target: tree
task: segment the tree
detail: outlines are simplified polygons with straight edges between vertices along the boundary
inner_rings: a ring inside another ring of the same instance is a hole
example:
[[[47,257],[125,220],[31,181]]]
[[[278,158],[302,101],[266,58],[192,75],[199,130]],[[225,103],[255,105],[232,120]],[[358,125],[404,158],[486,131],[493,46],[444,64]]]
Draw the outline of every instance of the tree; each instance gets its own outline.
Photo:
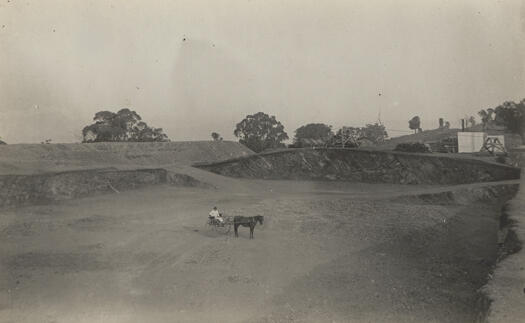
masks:
[[[450,127],[450,122],[445,120],[443,119],[445,118],[439,118],[439,129],[449,129]]]
[[[476,120],[474,116],[470,116],[466,115],[464,119],[465,119],[466,125],[468,127],[474,127],[476,124]]]
[[[334,144],[343,148],[347,147],[348,148],[354,148],[359,146],[359,141],[363,138],[363,133],[362,128],[356,127],[350,127],[344,126],[338,130],[334,137]]]
[[[223,139],[220,135],[220,134],[216,132],[212,132],[211,135],[214,141],[222,141]]]
[[[371,142],[375,144],[382,143],[388,136],[388,134],[386,130],[384,125],[376,123],[372,124],[368,124],[363,128],[362,129],[362,139],[367,139],[371,141]]]
[[[525,98],[521,102],[517,103],[509,101],[505,102],[494,109],[495,118],[494,119],[495,123],[502,126],[505,126],[510,132],[522,135],[523,136],[525,128]]]
[[[93,119],[94,123],[83,128],[82,132],[83,142],[118,142],[123,141],[136,142],[169,141],[167,135],[163,133],[162,128],[155,128],[149,127],[135,111],[126,108],[120,110],[116,113],[109,111],[100,111],[96,113]]]
[[[162,128],[155,128],[149,127],[145,122],[139,121],[136,125],[132,126],[131,133],[127,141],[146,142],[157,142],[168,141],[168,137],[163,132]]]
[[[332,130],[332,127],[325,124],[319,123],[309,123],[311,124],[304,125],[295,130],[294,143],[298,143],[303,139],[327,140],[335,135]]]
[[[418,116],[416,116],[409,120],[409,128],[415,131],[415,133],[420,132],[422,131],[420,127],[420,117]]]
[[[494,109],[490,108],[488,109],[479,111],[478,114],[481,118],[482,126],[483,124],[483,127],[484,131],[487,127],[493,120]]]
[[[374,144],[382,143],[388,136],[388,135],[384,126],[378,123],[373,124],[368,124],[364,127],[343,127],[339,129],[334,137],[335,143],[336,146],[347,147],[359,147],[364,140],[368,140]]]
[[[494,124],[505,127],[510,132],[518,134],[523,137],[525,137],[525,99],[517,103],[510,101],[505,102],[495,108],[489,108],[485,110],[480,110],[478,113],[481,119],[485,131],[489,125]]]
[[[234,135],[239,138],[239,142],[256,152],[260,152],[266,149],[284,147],[283,141],[290,139],[284,130],[284,126],[280,122],[276,120],[275,116],[270,116],[262,112],[259,112],[253,115],[249,115],[235,126]]]

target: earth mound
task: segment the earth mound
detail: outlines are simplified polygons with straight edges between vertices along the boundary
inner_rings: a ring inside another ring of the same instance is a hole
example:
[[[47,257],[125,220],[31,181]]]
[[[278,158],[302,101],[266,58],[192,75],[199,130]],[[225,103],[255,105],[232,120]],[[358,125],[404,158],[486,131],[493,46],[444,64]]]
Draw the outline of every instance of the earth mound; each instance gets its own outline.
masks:
[[[226,159],[247,156],[254,153],[251,150],[237,142],[227,141],[195,141],[193,142],[136,142],[130,143],[124,142],[104,143],[76,144],[24,144],[4,145],[0,146],[0,174],[18,174],[37,173],[102,167],[126,165],[157,166],[167,164],[189,164],[197,162],[213,162]]]
[[[243,178],[309,180],[343,181],[373,183],[410,184],[462,184],[516,179],[520,177],[520,169],[509,166],[461,157],[454,157],[446,155],[439,155],[348,149],[289,149],[276,152],[260,154],[214,163],[198,163],[193,166],[222,175]]]

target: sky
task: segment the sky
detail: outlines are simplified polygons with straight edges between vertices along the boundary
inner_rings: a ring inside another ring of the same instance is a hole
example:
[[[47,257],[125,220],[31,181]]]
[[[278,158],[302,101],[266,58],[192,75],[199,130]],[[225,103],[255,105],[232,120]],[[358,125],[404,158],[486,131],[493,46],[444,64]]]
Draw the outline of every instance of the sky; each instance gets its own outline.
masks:
[[[451,127],[459,127],[461,118],[508,101],[518,101],[525,98],[525,3],[517,0],[358,0],[354,1],[282,0],[190,0],[186,1],[136,0],[0,0],[0,138],[8,143],[33,143],[50,139],[54,142],[81,142],[81,128],[91,123],[95,112],[103,110],[116,111],[125,107],[136,110],[149,125],[162,128],[171,140],[210,140],[210,132],[219,132],[226,140],[233,140],[234,126],[249,114],[261,111],[275,116],[284,126],[290,137],[299,126],[309,123],[327,123],[336,129],[342,126],[361,126],[381,120],[391,137],[410,133],[407,120],[416,115],[420,115],[423,129],[436,129],[440,116],[451,122]]]

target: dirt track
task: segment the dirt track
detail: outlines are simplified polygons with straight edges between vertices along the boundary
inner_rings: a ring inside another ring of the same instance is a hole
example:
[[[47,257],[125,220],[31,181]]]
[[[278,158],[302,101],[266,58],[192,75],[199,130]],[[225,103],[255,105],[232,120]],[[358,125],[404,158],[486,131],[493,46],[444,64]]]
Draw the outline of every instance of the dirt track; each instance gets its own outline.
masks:
[[[164,186],[63,202],[55,205],[27,207],[4,211],[0,225],[0,253],[1,267],[0,322],[364,322],[474,322],[476,315],[477,289],[483,284],[496,250],[497,207],[485,205],[432,205],[421,202],[391,199],[394,195],[421,193],[423,188],[391,185],[341,184],[328,188],[326,183],[243,181],[222,178],[222,190],[182,189]],[[211,231],[205,226],[206,214],[215,203],[229,215],[258,213],[265,216],[265,225],[256,227],[255,240],[248,240],[248,229],[242,228],[238,239]],[[220,178],[210,175],[208,181]]]

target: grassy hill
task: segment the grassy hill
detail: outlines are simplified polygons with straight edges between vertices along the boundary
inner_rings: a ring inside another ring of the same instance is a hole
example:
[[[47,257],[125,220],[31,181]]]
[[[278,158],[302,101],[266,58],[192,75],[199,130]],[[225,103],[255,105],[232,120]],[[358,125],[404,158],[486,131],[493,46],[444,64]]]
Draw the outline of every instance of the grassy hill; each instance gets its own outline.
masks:
[[[429,142],[440,141],[449,138],[456,137],[458,132],[462,129],[453,129],[439,129],[429,130],[418,133],[392,138],[386,141],[382,144],[370,147],[366,149],[388,150],[393,150],[398,144],[405,143],[410,143],[417,142],[424,143]]]
[[[450,129],[443,129],[437,129],[429,130],[418,133],[392,138],[379,145],[368,147],[367,145],[366,149],[383,150],[393,150],[398,144],[405,143],[412,143],[416,142],[423,143],[428,143],[441,141],[445,139],[457,137],[457,133],[462,130],[456,128]],[[512,146],[521,145],[521,140],[517,134],[509,134],[505,127],[493,124],[490,124],[484,128],[483,124],[478,124],[476,125],[465,129],[466,132],[486,132],[490,135],[505,135],[506,146]]]
[[[186,165],[198,162],[209,162],[245,156],[254,153],[249,149],[237,142],[227,141],[196,141],[192,142],[176,142],[132,143],[125,142],[115,143],[65,144],[17,144],[0,146],[0,174],[21,174],[82,169],[100,167],[125,166],[153,166],[169,164],[182,164]]]

